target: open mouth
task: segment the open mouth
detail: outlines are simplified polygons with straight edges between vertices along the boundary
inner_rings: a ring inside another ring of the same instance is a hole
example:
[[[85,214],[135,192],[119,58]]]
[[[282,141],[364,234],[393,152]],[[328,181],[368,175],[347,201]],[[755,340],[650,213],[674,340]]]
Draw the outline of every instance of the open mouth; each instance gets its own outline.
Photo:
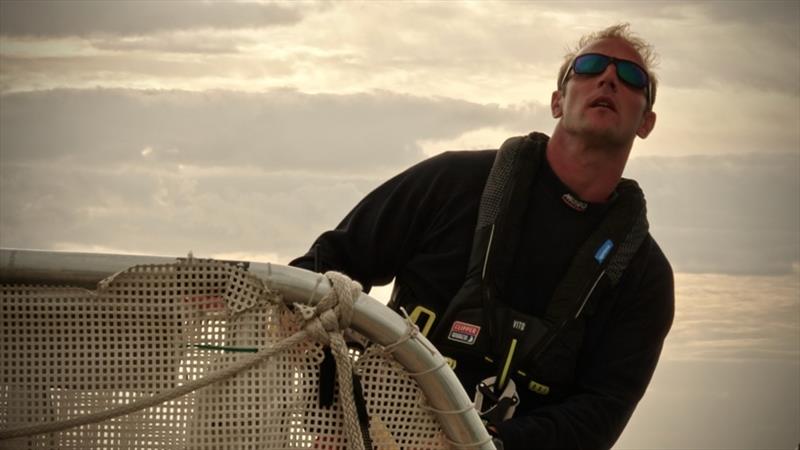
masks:
[[[616,107],[614,103],[610,98],[605,97],[601,97],[591,102],[589,106],[592,108],[604,108],[616,112]]]

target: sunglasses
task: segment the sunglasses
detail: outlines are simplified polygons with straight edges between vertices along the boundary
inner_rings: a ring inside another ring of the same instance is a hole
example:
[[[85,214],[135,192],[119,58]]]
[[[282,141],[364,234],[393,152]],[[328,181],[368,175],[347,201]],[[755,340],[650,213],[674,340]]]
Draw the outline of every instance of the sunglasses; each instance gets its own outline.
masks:
[[[616,74],[619,79],[626,84],[636,89],[645,89],[647,92],[648,105],[652,105],[650,83],[650,79],[645,69],[633,61],[615,58],[607,55],[592,53],[578,55],[573,61],[570,68],[567,70],[562,81],[561,86],[565,84],[569,77],[570,73],[570,69],[576,74],[581,75],[598,75],[604,72],[610,64],[614,64],[616,69]]]

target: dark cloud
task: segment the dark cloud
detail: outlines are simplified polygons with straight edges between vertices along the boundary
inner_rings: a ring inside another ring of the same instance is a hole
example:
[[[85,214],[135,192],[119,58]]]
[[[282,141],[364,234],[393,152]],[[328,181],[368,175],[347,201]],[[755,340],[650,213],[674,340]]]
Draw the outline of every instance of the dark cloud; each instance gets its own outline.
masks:
[[[45,90],[49,86],[75,85],[96,87],[108,85],[131,85],[143,80],[158,80],[159,84],[184,86],[191,85],[192,81],[209,77],[231,78],[244,77],[239,83],[286,77],[294,74],[297,70],[293,65],[277,58],[263,57],[251,64],[243,63],[249,57],[237,53],[223,44],[215,50],[216,41],[195,44],[187,43],[185,47],[177,48],[168,40],[154,45],[171,47],[168,51],[198,53],[204,53],[202,57],[182,58],[173,58],[160,54],[156,56],[145,52],[111,53],[96,55],[33,57],[5,56],[0,54],[0,65],[3,75],[0,79],[3,84],[0,92],[28,90],[19,88],[33,86],[35,90]]]
[[[187,82],[212,76],[263,80],[279,72],[299,75],[286,83],[317,82],[301,75],[310,71],[340,76],[344,83],[366,83],[372,86],[387,86],[384,80],[403,80],[436,92],[435,80],[498,93],[529,81],[553,80],[566,47],[576,42],[581,34],[621,21],[630,21],[633,30],[654,44],[663,62],[657,69],[666,96],[670,86],[734,92],[752,89],[800,97],[800,5],[796,2],[745,1],[677,2],[646,2],[509,2],[501,8],[491,3],[467,6],[456,2],[293,4],[265,4],[170,2],[1,2],[0,29],[16,45],[22,32],[57,37],[81,34],[101,54],[73,56],[57,60],[28,55],[18,60],[3,57],[5,82],[30,89],[29,79],[43,77],[40,86],[88,85],[126,85],[125,73],[172,79],[182,73],[190,78],[170,86],[185,86]],[[259,36],[249,33],[228,33],[234,29],[276,22],[293,24],[303,17],[313,17],[279,35]],[[272,44],[276,52],[267,56],[257,40]],[[174,58],[174,53],[202,55],[208,58]],[[301,89],[332,90],[331,86],[314,86]],[[223,31],[209,33],[209,26]]]
[[[654,235],[670,258],[676,270],[687,272],[718,272],[738,274],[771,274],[790,273],[800,260],[800,203],[796,200],[800,187],[800,154],[794,153],[756,153],[737,155],[638,158],[630,162],[626,175],[639,180],[647,196],[650,221]]]
[[[213,253],[258,249],[287,258],[303,250],[317,234],[335,225],[358,200],[382,180],[422,159],[421,141],[448,141],[481,128],[536,129],[548,119],[544,106],[534,103],[507,108],[442,98],[425,98],[381,92],[350,95],[311,95],[289,90],[262,93],[102,90],[64,90],[11,94],[0,96],[0,242],[1,246],[52,248],[69,242],[137,251],[182,253],[199,241]],[[790,273],[800,262],[800,154],[763,152],[738,155],[633,158],[625,175],[639,180],[647,194],[653,233],[678,271],[747,274]]]
[[[719,24],[734,23],[745,23],[760,26],[765,25],[769,26],[777,24],[796,25],[800,15],[800,5],[794,0],[735,0],[723,1],[715,0],[698,2],[694,1],[654,0],[643,2],[611,1],[536,2],[550,9],[573,14],[584,14],[588,12],[614,14],[620,18],[612,22],[634,22],[640,19],[658,18],[663,20],[680,21],[695,18],[699,15],[707,16],[712,22]],[[642,33],[649,31],[641,29]]]
[[[0,3],[0,34],[8,36],[42,36],[51,37],[74,36],[89,36],[97,34],[138,35],[156,32],[203,28],[225,29],[256,28],[297,23],[303,18],[296,9],[285,4],[266,4],[231,2],[194,2],[170,0],[164,1],[145,1],[125,0],[109,2],[88,0],[84,1],[67,0],[51,1],[25,1],[5,0]]]
[[[712,20],[722,22],[736,22],[760,27],[786,26],[797,28],[800,23],[800,3],[794,0],[752,0],[748,1],[730,1],[726,2],[716,1],[698,2],[697,6],[706,12]]]
[[[664,84],[692,88],[717,89],[724,87],[752,87],[762,91],[780,92],[800,97],[800,25],[800,3],[793,1],[708,1],[688,3],[670,2],[672,6],[665,7],[678,13],[673,17],[665,16],[658,18],[644,14],[641,19],[647,26],[640,32],[653,43],[661,56],[660,77]]]
[[[517,112],[535,116],[533,104],[518,111],[441,98],[429,99],[381,92],[353,95],[310,95],[288,90],[256,94],[209,92],[106,90],[58,90],[2,95],[0,103],[0,246],[29,248],[100,247],[136,252],[181,254],[191,249],[207,255],[220,252],[276,253],[286,260],[304,251],[316,234],[335,226],[348,210],[380,181],[423,158],[418,140],[448,140],[479,127],[513,121]]]
[[[173,164],[190,164],[204,166],[256,166],[276,170],[291,169],[357,172],[369,169],[398,168],[419,160],[422,154],[417,141],[424,139],[450,139],[472,129],[514,121],[513,111],[459,100],[423,98],[382,92],[348,95],[310,95],[291,90],[273,91],[261,94],[225,92],[101,90],[61,90],[3,95],[0,115],[2,159],[7,162],[38,161],[58,161],[89,166],[128,164],[151,159]]]

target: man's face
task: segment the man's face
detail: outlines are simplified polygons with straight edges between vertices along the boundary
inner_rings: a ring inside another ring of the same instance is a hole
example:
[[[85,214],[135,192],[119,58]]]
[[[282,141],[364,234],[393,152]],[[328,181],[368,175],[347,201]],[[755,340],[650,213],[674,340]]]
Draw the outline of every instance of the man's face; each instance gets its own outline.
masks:
[[[609,64],[605,71],[597,75],[580,75],[572,73],[560,91],[554,92],[551,104],[553,116],[561,119],[561,126],[568,134],[588,140],[592,144],[610,147],[630,147],[635,136],[646,137],[654,126],[655,114],[651,111],[646,111],[647,104],[646,91],[629,86],[618,78],[615,64]],[[588,53],[598,53],[635,62],[644,68],[644,64],[637,52],[626,42],[620,39],[611,38],[593,42],[580,50],[577,55]]]

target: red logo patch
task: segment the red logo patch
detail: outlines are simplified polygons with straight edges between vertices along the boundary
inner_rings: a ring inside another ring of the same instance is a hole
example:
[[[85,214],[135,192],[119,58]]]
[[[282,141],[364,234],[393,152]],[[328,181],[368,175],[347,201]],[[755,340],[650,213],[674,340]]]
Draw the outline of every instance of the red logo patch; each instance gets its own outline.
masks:
[[[454,322],[448,335],[448,339],[465,344],[470,345],[474,344],[480,331],[480,326],[458,321]]]

